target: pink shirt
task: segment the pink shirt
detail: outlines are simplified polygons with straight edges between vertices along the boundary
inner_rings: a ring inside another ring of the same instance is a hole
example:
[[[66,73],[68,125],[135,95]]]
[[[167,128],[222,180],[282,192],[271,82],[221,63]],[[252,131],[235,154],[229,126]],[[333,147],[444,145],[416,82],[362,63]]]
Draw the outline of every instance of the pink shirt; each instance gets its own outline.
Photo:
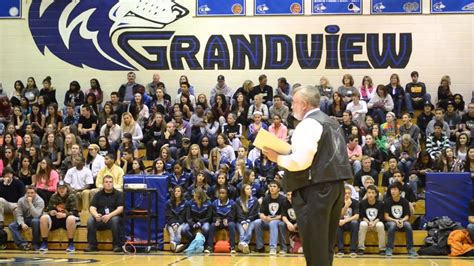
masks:
[[[47,189],[48,191],[55,192],[56,192],[57,188],[57,184],[59,180],[59,176],[57,171],[55,170],[51,170],[49,181],[49,183],[48,184],[45,183],[45,179],[42,178],[36,182],[36,187],[42,189]],[[47,188],[46,187],[47,184]]]
[[[350,150],[348,145],[347,147],[347,150],[349,159],[354,155],[358,156],[362,155],[362,149],[360,145],[358,145],[352,150]]]
[[[274,126],[274,124],[271,124],[268,130],[269,130],[269,132],[273,134],[278,138],[284,140],[286,140],[287,136],[287,127],[281,123],[278,129],[277,130]]]

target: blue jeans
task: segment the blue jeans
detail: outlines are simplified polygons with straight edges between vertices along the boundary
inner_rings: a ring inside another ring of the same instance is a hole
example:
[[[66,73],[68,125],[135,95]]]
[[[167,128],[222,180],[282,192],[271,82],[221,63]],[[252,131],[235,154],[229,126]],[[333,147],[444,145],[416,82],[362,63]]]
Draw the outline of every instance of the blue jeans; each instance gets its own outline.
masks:
[[[354,220],[349,223],[344,224],[343,226],[339,226],[337,229],[337,239],[338,243],[337,244],[339,252],[343,252],[344,248],[344,240],[343,235],[344,237],[344,231],[350,231],[351,235],[350,242],[350,252],[355,252],[357,251],[358,241],[359,221],[355,220]]]
[[[404,100],[402,99],[404,98],[393,98],[394,106],[394,111],[397,118],[400,117],[401,117],[402,105]]]
[[[407,110],[409,113],[413,113],[414,108],[422,110],[425,102],[431,102],[431,95],[427,93],[421,97],[424,99],[420,102],[414,102],[410,93],[405,93],[404,101],[405,101],[406,106]]]
[[[166,226],[169,234],[170,240],[170,242],[174,242],[177,245],[181,243],[182,233],[182,231],[185,225],[188,225],[186,224],[180,224],[176,232],[174,231],[172,226]]]
[[[413,231],[411,225],[408,221],[403,222],[403,228],[399,228],[397,227],[395,222],[389,221],[391,222],[386,222],[387,234],[387,243],[386,247],[389,248],[393,249],[394,245],[395,232],[398,231],[405,231],[406,235],[406,241],[407,249],[412,249],[413,247]]]
[[[236,223],[236,227],[239,234],[239,240],[240,242],[244,242],[248,244],[250,243],[252,235],[252,233],[255,227],[255,221],[253,221],[249,223],[247,230],[244,230],[243,225],[240,223]]]
[[[386,116],[384,110],[380,108],[373,108],[371,111],[372,117],[373,117],[375,122],[379,124],[385,123],[386,119]]]
[[[196,229],[191,228],[188,223],[185,223],[181,231],[182,235],[187,237],[186,238],[188,239],[188,243],[190,243],[194,238]],[[202,234],[205,236],[206,240],[208,239],[208,234],[210,229],[210,225],[207,221],[206,223],[202,224],[200,229]]]
[[[32,227],[32,237],[33,235],[32,244],[35,246],[39,247],[40,243],[40,218],[26,217],[24,219],[24,223],[30,227]],[[19,246],[24,245],[22,244],[27,244],[27,242],[23,237],[21,233],[22,230],[19,224],[15,221],[9,224],[9,228],[12,234],[13,239],[16,245]]]
[[[321,111],[322,111],[327,114],[328,114],[330,101],[329,99],[325,99],[321,101],[320,106]]]
[[[218,227],[213,223],[210,225],[208,241],[207,240],[207,245],[212,251],[214,247],[214,238],[216,231],[218,231],[228,229],[229,233],[229,242],[231,249],[235,249],[235,223],[233,222],[228,222],[228,225],[226,226],[221,223]]]
[[[410,172],[413,162],[411,161],[404,161],[406,162],[399,161],[398,164],[398,168],[403,174],[405,178],[410,176]],[[407,180],[406,178],[405,180]]]
[[[467,225],[467,229],[471,238],[471,239],[474,243],[474,223],[471,223]]]
[[[278,238],[280,238],[280,242],[281,250],[287,251],[286,236],[286,225],[280,220],[273,220],[269,222],[265,222],[260,219],[254,221],[255,225],[256,243],[256,248],[261,250],[264,246],[263,237],[263,229],[269,229],[270,233],[270,249],[274,249],[276,250],[278,242]]]
[[[90,217],[87,223],[87,239],[90,247],[97,247],[97,231],[101,231],[111,229],[113,238],[113,247],[121,247],[123,244],[123,233],[122,218],[119,216],[114,216],[106,223],[102,222],[97,222],[94,217]]]

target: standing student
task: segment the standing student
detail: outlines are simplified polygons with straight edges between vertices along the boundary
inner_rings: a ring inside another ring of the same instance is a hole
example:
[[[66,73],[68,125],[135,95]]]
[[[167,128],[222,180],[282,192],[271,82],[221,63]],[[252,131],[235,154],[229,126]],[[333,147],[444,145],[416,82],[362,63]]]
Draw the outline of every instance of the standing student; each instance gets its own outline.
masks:
[[[282,183],[286,191],[293,191],[293,207],[296,213],[298,225],[303,244],[303,248],[307,265],[316,266],[322,265],[327,266],[333,263],[333,249],[336,239],[336,231],[344,201],[344,180],[352,179],[352,174],[345,145],[344,137],[338,123],[319,110],[320,93],[311,86],[303,87],[297,87],[293,96],[292,108],[294,117],[301,121],[295,129],[291,138],[292,146],[291,154],[287,155],[279,154],[267,147],[264,151],[268,158],[287,170]]]

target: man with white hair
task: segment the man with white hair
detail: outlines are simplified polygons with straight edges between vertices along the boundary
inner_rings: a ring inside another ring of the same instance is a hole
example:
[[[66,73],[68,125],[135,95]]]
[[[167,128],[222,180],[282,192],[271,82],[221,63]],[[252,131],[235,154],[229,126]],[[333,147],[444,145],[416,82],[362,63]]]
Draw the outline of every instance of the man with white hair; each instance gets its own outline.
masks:
[[[336,239],[336,231],[344,201],[344,180],[352,179],[352,173],[346,149],[346,143],[342,131],[337,122],[329,117],[319,109],[320,99],[319,91],[310,85],[296,88],[293,95],[292,107],[294,117],[301,121],[294,130],[291,140],[292,148],[289,155],[280,154],[266,147],[263,152],[269,159],[287,170],[282,183],[285,191],[292,191],[293,199],[293,206],[296,213],[297,221],[302,239],[305,258],[308,266],[325,266],[332,265],[334,255],[333,250]]]

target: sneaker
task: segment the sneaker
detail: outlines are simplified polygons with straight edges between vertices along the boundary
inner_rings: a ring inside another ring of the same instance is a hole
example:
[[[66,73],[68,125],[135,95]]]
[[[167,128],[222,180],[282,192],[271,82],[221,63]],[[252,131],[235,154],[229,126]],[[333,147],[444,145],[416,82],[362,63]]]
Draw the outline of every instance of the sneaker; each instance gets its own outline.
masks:
[[[383,256],[387,253],[386,252],[385,250],[379,250],[379,255]]]
[[[213,252],[212,251],[210,247],[209,247],[205,249],[204,252],[205,254],[209,254]]]
[[[245,254],[249,254],[250,252],[249,245],[246,243],[242,243],[244,244],[243,247],[242,252]]]
[[[413,249],[409,249],[408,251],[408,255],[411,257],[417,257],[418,255],[416,251],[412,248]]]
[[[176,243],[172,242],[170,242],[170,250],[173,252],[175,252],[176,248]]]
[[[75,251],[75,247],[73,243],[69,243],[71,244],[68,244],[66,251],[66,252],[70,253]]]
[[[176,246],[175,253],[180,253],[184,251],[185,247],[185,245],[183,244],[179,244]]]
[[[364,255],[364,249],[358,249],[357,251],[357,255]]]
[[[117,246],[113,248],[113,252],[119,253],[117,252],[123,252],[123,248],[121,246]]]
[[[277,253],[276,249],[270,249],[269,255],[271,256],[275,256]]]
[[[344,255],[345,254],[341,251],[340,251],[335,255],[338,257],[343,257]]]
[[[83,250],[85,251],[83,252],[94,252],[98,251],[98,248],[95,246],[89,246]]]
[[[393,252],[391,248],[386,248],[385,253],[386,256],[393,256]]]
[[[259,249],[256,248],[254,251],[257,253],[265,253],[265,248],[263,247]]]
[[[352,258],[356,258],[357,257],[357,253],[355,251],[351,251],[350,253],[350,257]]]
[[[46,242],[42,242],[39,248],[39,251],[42,252],[47,252],[48,250],[48,246]]]
[[[239,242],[237,247],[238,251],[243,252],[244,246],[245,243],[243,242]]]
[[[26,243],[22,244],[19,246],[20,249],[24,251],[28,251],[30,249],[28,244]]]
[[[284,256],[288,253],[287,252],[286,250],[280,250],[279,253],[279,255]]]
[[[232,248],[230,252],[230,254],[236,254],[237,253],[235,249],[236,248]]]

